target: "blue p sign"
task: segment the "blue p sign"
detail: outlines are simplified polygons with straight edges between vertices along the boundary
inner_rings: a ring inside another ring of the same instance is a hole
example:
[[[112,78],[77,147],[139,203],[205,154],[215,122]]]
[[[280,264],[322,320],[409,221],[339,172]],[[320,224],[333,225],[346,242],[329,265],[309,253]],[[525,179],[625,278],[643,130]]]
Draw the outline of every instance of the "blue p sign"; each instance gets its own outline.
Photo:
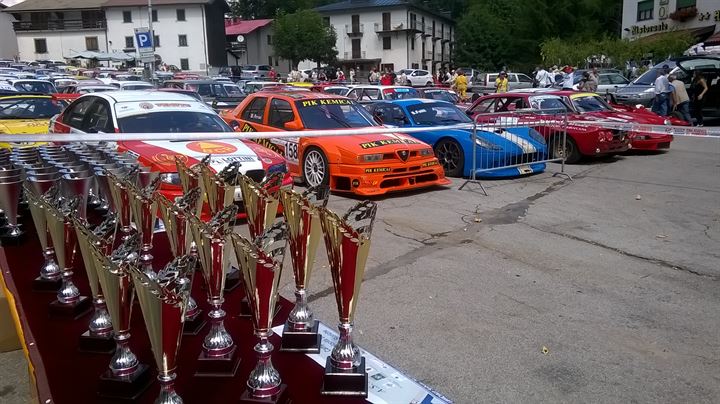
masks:
[[[152,37],[149,32],[136,32],[136,38],[139,50],[140,49],[151,48],[153,47],[152,38]]]

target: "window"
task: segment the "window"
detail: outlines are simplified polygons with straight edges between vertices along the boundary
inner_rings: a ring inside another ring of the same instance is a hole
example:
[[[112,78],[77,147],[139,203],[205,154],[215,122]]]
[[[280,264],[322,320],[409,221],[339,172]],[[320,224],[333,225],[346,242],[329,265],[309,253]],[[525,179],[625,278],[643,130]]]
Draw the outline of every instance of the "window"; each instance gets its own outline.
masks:
[[[411,68],[415,69],[419,68],[419,64],[417,63],[412,63],[411,66]]]
[[[410,13],[410,28],[412,29],[416,29],[417,25],[417,21],[416,14],[412,13]]]
[[[487,113],[494,112],[494,106],[496,99],[494,98],[490,98],[480,102],[470,109],[471,112],[480,113]]]
[[[273,60],[272,56],[268,56],[268,65],[272,65],[273,64]]]
[[[391,15],[389,12],[385,12],[383,13],[382,14],[382,31],[390,31],[391,27]]]
[[[123,22],[126,23],[131,23],[132,21],[132,15],[131,11],[123,11]]]
[[[47,53],[47,43],[45,38],[40,38],[42,39],[34,39],[35,51],[35,53],[40,54]]]
[[[88,116],[83,126],[82,130],[88,133],[109,132],[113,132],[112,122],[108,105],[105,102],[98,100],[88,112]]]
[[[677,2],[676,9],[679,10],[687,8],[695,7],[696,5],[696,0],[677,0]]]
[[[391,37],[387,36],[383,37],[383,48],[384,50],[388,50],[391,49]]]
[[[360,31],[360,24],[359,15],[351,15],[351,25],[352,33],[359,33]]]
[[[328,17],[323,17],[323,21],[324,25],[329,26],[330,26],[330,18]]]
[[[185,9],[176,9],[177,22],[178,21],[186,21]]]
[[[189,70],[189,59],[185,58],[181,58],[180,60],[181,70]]]
[[[246,108],[242,113],[241,116],[242,119],[248,121],[262,124],[263,122],[265,107],[267,103],[267,98],[263,97],[258,97],[253,100]]]
[[[415,50],[415,45],[416,39],[415,41],[415,37],[414,35],[411,39],[411,50]]]
[[[293,121],[295,118],[291,105],[286,101],[280,99],[274,98],[271,102],[269,114],[268,125],[278,128],[283,129],[285,123]]]
[[[653,17],[654,0],[646,0],[638,3],[637,7],[637,21],[651,20]]]
[[[154,35],[153,40],[153,44],[155,48],[160,47],[160,40],[158,35]]]
[[[153,9],[152,12],[152,20],[153,22],[157,22],[158,20],[158,11],[155,9]]]
[[[99,37],[96,36],[92,37],[85,37],[86,47],[87,50],[94,51],[99,50],[98,38]]]
[[[524,83],[533,83],[533,80],[528,76],[524,74],[517,74],[517,79],[518,77],[519,82]]]
[[[126,36],[125,39],[125,48],[134,48],[134,38],[131,36]]]
[[[183,35],[185,34],[181,35],[178,35],[178,43],[180,47],[187,47],[188,45],[187,39],[187,35]]]
[[[360,59],[361,57],[361,39],[352,39],[351,43],[352,47],[352,59]]]
[[[87,114],[89,108],[95,99],[95,97],[83,97],[76,102],[70,105],[65,112],[62,119],[63,123],[73,128],[78,129],[82,129],[82,124]]]
[[[272,45],[272,35],[267,35],[267,43],[268,45]]]

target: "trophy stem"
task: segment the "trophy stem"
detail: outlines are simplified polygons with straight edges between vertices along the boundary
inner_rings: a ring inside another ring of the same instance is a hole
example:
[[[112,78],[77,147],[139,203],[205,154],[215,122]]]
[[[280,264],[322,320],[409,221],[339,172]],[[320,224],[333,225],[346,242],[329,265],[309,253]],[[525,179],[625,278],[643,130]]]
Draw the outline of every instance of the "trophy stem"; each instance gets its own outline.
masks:
[[[40,274],[41,278],[46,280],[55,281],[60,279],[62,274],[60,269],[58,265],[55,260],[55,255],[53,247],[47,247],[43,252],[44,259],[44,263],[40,270]]]
[[[210,302],[213,308],[208,314],[211,324],[210,330],[203,342],[203,349],[208,357],[219,357],[230,353],[234,347],[234,343],[231,336],[224,327],[224,320],[226,313],[221,307],[222,301],[211,300]]]
[[[186,311],[184,317],[186,319],[191,319],[199,312],[199,308],[196,302],[192,297],[193,296],[189,296]]]
[[[182,404],[183,402],[182,398],[175,392],[174,386],[176,377],[175,373],[161,373],[157,377],[160,384],[161,388],[158,398],[153,402],[156,404]]]
[[[352,369],[360,365],[361,359],[359,349],[354,345],[352,337],[352,324],[348,322],[349,323],[340,323],[338,327],[340,334],[337,344],[334,347],[331,353],[330,358],[331,363],[338,369]]]
[[[296,300],[295,305],[288,317],[288,322],[292,329],[300,331],[309,329],[313,322],[313,314],[307,304],[307,295],[305,290],[301,288],[297,288],[295,292]]]
[[[92,317],[88,328],[91,334],[95,336],[109,336],[112,332],[112,323],[103,298],[102,295],[98,295],[93,299],[94,311],[93,317]]]
[[[116,344],[117,344],[115,353],[111,360],[109,368],[114,376],[126,376],[135,372],[139,364],[138,360],[134,353],[129,349],[129,344],[130,332],[118,332],[115,336]]]
[[[122,234],[121,239],[123,241],[127,240],[132,234],[133,230],[134,229],[130,226],[121,226],[121,228],[120,229]]]
[[[271,358],[272,352],[274,348],[266,336],[260,336],[259,341],[254,348],[257,355],[257,363],[255,367],[251,372],[247,381],[247,386],[251,395],[256,398],[264,398],[273,396],[279,393],[281,389],[281,380],[279,374],[272,364]]]
[[[78,288],[74,284],[72,280],[73,270],[70,268],[65,268],[62,272],[62,284],[60,289],[57,294],[57,299],[60,303],[65,304],[70,304],[74,303],[78,301],[80,297],[80,293]]]
[[[140,264],[143,272],[148,275],[152,279],[154,279],[156,275],[152,264],[154,257],[150,252],[153,246],[150,245],[146,244],[142,246],[142,250],[139,259]]]

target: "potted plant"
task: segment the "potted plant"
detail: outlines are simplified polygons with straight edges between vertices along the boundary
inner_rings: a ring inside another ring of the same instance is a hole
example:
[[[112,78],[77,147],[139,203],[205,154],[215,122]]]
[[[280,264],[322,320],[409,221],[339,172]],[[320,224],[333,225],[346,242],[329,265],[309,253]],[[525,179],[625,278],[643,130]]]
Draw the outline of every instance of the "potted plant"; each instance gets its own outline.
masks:
[[[679,9],[672,13],[668,16],[673,20],[681,22],[684,22],[698,15],[698,9],[694,6],[690,7],[687,7]]]

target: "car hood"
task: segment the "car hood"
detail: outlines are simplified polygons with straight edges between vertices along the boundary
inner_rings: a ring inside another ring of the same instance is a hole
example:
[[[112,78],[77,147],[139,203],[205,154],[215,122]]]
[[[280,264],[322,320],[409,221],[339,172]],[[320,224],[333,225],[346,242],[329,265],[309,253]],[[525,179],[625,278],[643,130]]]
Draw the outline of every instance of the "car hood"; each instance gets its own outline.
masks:
[[[631,84],[625,85],[627,86],[617,88],[616,94],[638,94],[643,92],[650,88],[654,87],[651,85]]]
[[[239,140],[205,140],[201,141],[132,141],[118,142],[122,148],[137,156],[138,160],[145,165],[150,166],[155,170],[163,172],[176,172],[175,156],[179,156],[189,167],[196,164],[207,155],[211,153],[210,167],[216,171],[220,171],[228,164],[236,161],[241,163],[240,171],[244,173],[250,170],[263,169],[264,165],[269,165],[274,162],[270,155],[260,155],[246,142]]]
[[[500,147],[503,152],[530,153],[534,153],[541,149],[545,148],[545,143],[532,139],[528,134],[529,128],[522,128],[499,128],[496,130],[478,130],[477,137],[485,141]],[[453,137],[464,143],[463,140],[472,146],[472,130],[453,129],[452,130],[442,131],[441,134]],[[482,150],[479,146],[477,150]]]
[[[649,113],[640,113],[618,112],[605,111],[603,112],[596,112],[584,113],[581,115],[587,119],[585,120],[606,120],[624,123],[633,123],[648,124],[663,125],[665,121],[665,118]]]
[[[49,122],[48,117],[43,119],[12,119],[0,120],[0,133],[11,134],[43,134],[48,132]]]
[[[398,150],[418,150],[430,148],[427,144],[407,135],[398,133],[391,134],[381,134],[359,135],[344,136],[334,137],[337,147],[350,153],[359,154],[388,153],[393,153]]]

